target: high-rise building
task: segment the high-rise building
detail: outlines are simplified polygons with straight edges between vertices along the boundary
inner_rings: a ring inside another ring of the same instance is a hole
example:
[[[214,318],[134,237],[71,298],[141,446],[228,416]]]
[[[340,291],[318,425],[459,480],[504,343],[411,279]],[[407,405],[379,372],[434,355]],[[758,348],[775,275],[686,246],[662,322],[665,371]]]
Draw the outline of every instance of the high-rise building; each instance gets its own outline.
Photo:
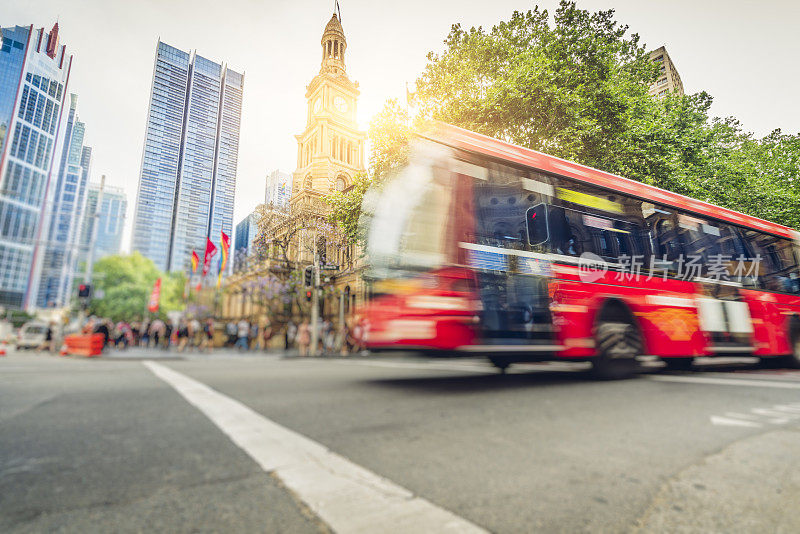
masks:
[[[106,256],[119,254],[121,247],[122,236],[127,209],[127,198],[123,189],[107,185],[103,185],[102,198],[99,213],[97,207],[100,196],[100,184],[91,182],[88,186],[86,206],[81,228],[79,265],[81,271],[85,271],[88,254],[94,240],[92,259],[93,263]]]
[[[46,243],[53,196],[53,179],[59,172],[59,157],[65,136],[61,118],[65,103],[72,57],[67,55],[65,46],[59,44],[59,29],[56,23],[50,31],[19,26],[4,28],[0,53],[0,305],[19,308],[31,308],[35,303],[44,256],[42,243]]]
[[[238,270],[239,266],[244,259],[253,253],[253,243],[258,232],[258,215],[255,213],[251,213],[236,225],[236,230],[234,242],[234,248],[233,255],[234,261],[233,269]]]
[[[268,175],[266,185],[265,204],[281,208],[288,208],[292,189],[292,175],[279,170],[275,170]]]
[[[49,225],[44,235],[42,268],[36,295],[30,299],[40,308],[51,307],[62,307],[68,304],[71,296],[75,269],[78,261],[80,228],[85,202],[85,195],[88,173],[84,171],[83,164],[90,166],[90,161],[84,161],[84,146],[85,124],[78,120],[77,105],[77,95],[70,94],[70,105],[64,130],[64,140],[60,154],[59,169],[51,185],[53,192]]]
[[[674,93],[678,95],[684,95],[684,88],[680,77],[664,45],[650,52],[649,55],[650,59],[659,66],[659,75],[657,79],[649,88],[649,95],[662,97],[668,93]]]
[[[157,47],[133,230],[133,248],[152,260],[160,270],[185,271],[190,269],[191,253],[195,249],[202,258],[207,236],[218,243],[221,231],[231,235],[244,75],[192,52],[186,52],[159,41]]]

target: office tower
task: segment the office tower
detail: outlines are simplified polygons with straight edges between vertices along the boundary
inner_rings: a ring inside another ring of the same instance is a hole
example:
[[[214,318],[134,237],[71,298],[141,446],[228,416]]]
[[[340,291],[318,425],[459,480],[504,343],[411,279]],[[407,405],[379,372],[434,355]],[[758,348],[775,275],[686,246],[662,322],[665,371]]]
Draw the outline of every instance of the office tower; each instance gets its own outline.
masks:
[[[191,252],[195,249],[202,258],[207,236],[218,244],[221,230],[231,236],[243,83],[243,75],[194,53],[185,52],[159,41],[157,47],[133,231],[133,248],[152,260],[160,270],[185,271],[190,269]]]
[[[100,184],[91,182],[88,186],[86,206],[81,228],[79,265],[81,272],[85,272],[89,249],[92,247],[92,241],[94,237],[93,254],[93,263],[107,256],[119,254],[121,247],[122,236],[127,209],[127,198],[123,189],[111,186],[104,185],[102,193],[102,202],[98,213],[97,206],[100,195]]]
[[[32,308],[39,285],[43,256],[42,243],[46,241],[53,193],[53,179],[59,172],[59,157],[65,136],[61,117],[65,103],[72,57],[67,55],[65,46],[59,44],[59,29],[56,23],[50,31],[19,26],[4,28],[0,53],[0,186],[0,305],[15,308]]]
[[[288,208],[292,189],[292,178],[291,174],[283,172],[279,170],[275,170],[268,175],[266,185],[265,204],[271,204],[276,207],[281,208]]]
[[[234,270],[236,270],[240,262],[246,257],[253,253],[253,243],[258,232],[258,215],[254,212],[249,215],[237,224],[236,229],[236,233],[234,241]]]
[[[651,60],[659,65],[659,75],[656,81],[649,87],[649,94],[652,96],[664,97],[667,93],[674,93],[680,95],[684,95],[684,88],[680,77],[665,47],[662,46],[657,49],[650,52],[649,56]]]
[[[83,165],[90,165],[90,161],[84,161],[84,148],[85,124],[78,120],[77,105],[77,95],[71,93],[69,109],[64,127],[64,140],[60,155],[59,170],[51,184],[53,190],[50,220],[44,235],[42,269],[36,295],[30,299],[39,308],[62,307],[69,304],[78,256],[79,241],[88,173],[84,171]]]

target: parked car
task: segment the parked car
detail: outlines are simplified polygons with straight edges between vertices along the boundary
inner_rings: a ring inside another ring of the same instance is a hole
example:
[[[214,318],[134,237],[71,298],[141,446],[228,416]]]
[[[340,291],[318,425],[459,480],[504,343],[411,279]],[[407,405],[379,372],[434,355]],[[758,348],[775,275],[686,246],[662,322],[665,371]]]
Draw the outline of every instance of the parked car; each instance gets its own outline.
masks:
[[[46,341],[48,326],[46,323],[37,321],[32,321],[27,323],[26,323],[20,328],[16,343],[17,349],[34,348],[38,347]]]

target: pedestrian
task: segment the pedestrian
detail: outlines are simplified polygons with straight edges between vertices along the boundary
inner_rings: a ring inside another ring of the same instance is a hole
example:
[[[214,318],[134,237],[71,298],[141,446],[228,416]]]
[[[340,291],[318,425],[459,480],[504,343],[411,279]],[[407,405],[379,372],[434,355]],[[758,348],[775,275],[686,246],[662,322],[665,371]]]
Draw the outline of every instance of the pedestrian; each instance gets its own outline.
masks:
[[[242,318],[238,323],[237,328],[237,337],[236,346],[241,352],[242,350],[247,351],[249,348],[249,344],[250,324],[246,319]]]
[[[297,335],[297,342],[299,350],[301,356],[309,356],[309,347],[311,340],[311,336],[310,327],[307,319],[304,319],[298,328]]]
[[[140,333],[141,337],[141,347],[149,347],[150,336],[149,331],[149,326],[150,326],[147,320],[142,321]]]
[[[266,351],[268,348],[268,341],[272,338],[273,332],[272,325],[268,317],[266,317],[262,327],[263,349]]]
[[[189,342],[189,327],[187,322],[182,318],[178,327],[178,352],[183,352]]]
[[[259,324],[254,321],[251,324],[249,337],[252,342],[252,350],[260,350],[262,347],[261,329]]]
[[[213,347],[214,327],[214,322],[212,318],[208,318],[203,326],[203,337],[200,348],[201,351],[205,349],[211,352]]]
[[[235,322],[231,320],[227,323],[226,328],[226,333],[227,337],[226,346],[230,347],[234,346],[237,340],[237,334],[238,330],[237,326]]]
[[[53,321],[51,321],[46,328],[45,333],[45,340],[37,347],[37,351],[42,351],[44,350],[50,352],[54,352],[54,343],[56,323]]]
[[[101,334],[103,337],[103,351],[105,349],[110,337],[110,331],[108,321],[104,319],[100,319],[97,324],[94,328],[93,333],[97,334]]]
[[[289,319],[286,327],[285,334],[285,350],[289,350],[294,343],[297,333],[297,327],[293,320]]]

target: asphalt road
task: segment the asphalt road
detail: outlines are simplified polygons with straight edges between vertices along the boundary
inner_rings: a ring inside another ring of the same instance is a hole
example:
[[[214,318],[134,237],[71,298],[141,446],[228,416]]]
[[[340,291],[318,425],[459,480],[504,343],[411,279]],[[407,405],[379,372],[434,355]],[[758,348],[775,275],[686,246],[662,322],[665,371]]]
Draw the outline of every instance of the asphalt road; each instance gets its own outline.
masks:
[[[473,527],[495,532],[798,532],[800,527],[800,372],[764,370],[752,365],[732,365],[689,373],[652,372],[635,379],[613,382],[594,381],[581,369],[562,365],[517,367],[504,377],[479,360],[434,361],[405,358],[304,359],[218,353],[170,359],[156,353],[134,352],[93,360],[21,353],[0,358],[0,532],[210,531],[287,532],[353,531],[461,531]],[[338,482],[346,489],[323,493]],[[411,515],[418,523],[403,523]]]

